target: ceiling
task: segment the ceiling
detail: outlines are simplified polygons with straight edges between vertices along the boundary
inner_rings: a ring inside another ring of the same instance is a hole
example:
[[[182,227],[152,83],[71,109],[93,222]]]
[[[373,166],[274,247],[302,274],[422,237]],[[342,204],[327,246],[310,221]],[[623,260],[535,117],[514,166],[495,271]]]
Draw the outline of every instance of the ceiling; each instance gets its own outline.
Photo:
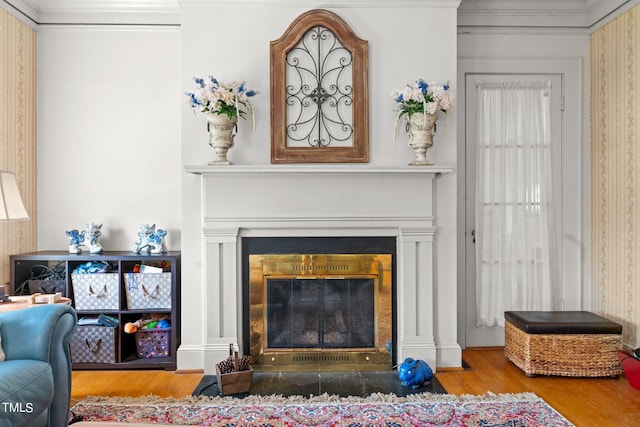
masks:
[[[590,28],[614,14],[619,13],[640,2],[640,0],[461,0],[458,10],[458,27],[553,27]],[[231,0],[0,0],[11,7],[20,11],[35,23],[41,24],[90,23],[105,23],[180,24],[180,3],[199,4],[222,2],[231,2]],[[383,7],[408,7],[429,4],[456,4],[457,0],[376,0],[323,0],[322,5],[326,7],[334,7],[358,5],[369,5]],[[286,4],[286,0],[248,0],[260,4]]]

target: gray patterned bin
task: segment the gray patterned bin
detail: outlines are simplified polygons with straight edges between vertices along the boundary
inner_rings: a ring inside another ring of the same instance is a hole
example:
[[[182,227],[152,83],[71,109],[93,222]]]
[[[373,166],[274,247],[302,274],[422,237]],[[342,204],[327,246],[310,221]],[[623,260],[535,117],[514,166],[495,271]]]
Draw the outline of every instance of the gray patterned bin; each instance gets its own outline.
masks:
[[[71,357],[73,363],[117,363],[116,333],[117,327],[95,326],[77,326],[76,332],[71,342]]]
[[[88,310],[118,310],[120,307],[120,290],[119,273],[78,274],[73,273],[71,277],[74,305],[77,311]]]

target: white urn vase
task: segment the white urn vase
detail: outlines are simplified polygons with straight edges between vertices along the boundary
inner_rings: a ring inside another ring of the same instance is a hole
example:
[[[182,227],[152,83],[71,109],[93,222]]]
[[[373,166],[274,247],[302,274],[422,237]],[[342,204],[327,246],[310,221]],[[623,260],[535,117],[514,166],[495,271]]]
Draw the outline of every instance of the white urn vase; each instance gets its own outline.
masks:
[[[209,165],[231,165],[234,164],[227,159],[228,150],[234,145],[234,137],[236,133],[237,116],[230,119],[227,115],[221,114],[207,114],[208,125],[208,129],[210,136],[209,144],[214,150],[215,158],[209,162]]]
[[[409,165],[416,166],[430,166],[434,163],[427,158],[427,153],[433,144],[433,131],[437,118],[437,114],[414,113],[411,117],[407,119],[408,124],[409,146],[414,150],[416,157]]]

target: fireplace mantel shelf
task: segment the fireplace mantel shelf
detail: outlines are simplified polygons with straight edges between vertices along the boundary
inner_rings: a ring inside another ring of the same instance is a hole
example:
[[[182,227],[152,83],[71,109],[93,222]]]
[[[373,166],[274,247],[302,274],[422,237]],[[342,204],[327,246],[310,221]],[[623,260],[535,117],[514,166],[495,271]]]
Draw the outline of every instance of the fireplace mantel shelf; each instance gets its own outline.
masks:
[[[225,176],[237,174],[243,175],[256,174],[262,175],[267,174],[274,174],[272,175],[285,174],[297,175],[304,174],[352,174],[356,175],[360,174],[364,175],[371,174],[379,175],[390,174],[414,174],[419,175],[424,174],[435,175],[453,172],[452,167],[434,165],[434,166],[417,167],[403,166],[399,167],[395,166],[387,166],[377,167],[369,165],[317,165],[232,165],[220,166],[198,165],[189,165],[185,166],[185,172],[202,175],[221,175]]]

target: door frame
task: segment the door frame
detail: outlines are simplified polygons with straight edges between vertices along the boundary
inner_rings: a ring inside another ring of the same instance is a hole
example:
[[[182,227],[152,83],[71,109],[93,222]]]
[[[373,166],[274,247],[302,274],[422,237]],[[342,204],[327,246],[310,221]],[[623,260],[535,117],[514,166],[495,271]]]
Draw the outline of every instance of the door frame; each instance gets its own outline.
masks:
[[[466,257],[467,245],[472,244],[472,237],[466,231],[466,178],[466,79],[468,74],[561,74],[563,81],[563,99],[564,108],[561,134],[562,142],[562,203],[561,224],[556,225],[561,234],[559,250],[563,261],[560,272],[561,290],[561,306],[563,310],[578,310],[589,306],[590,294],[587,280],[589,265],[588,249],[590,242],[587,226],[590,222],[589,195],[590,182],[588,172],[590,168],[588,136],[588,109],[585,103],[588,99],[588,87],[584,87],[582,58],[557,59],[553,58],[519,59],[506,58],[485,59],[459,58],[457,82],[458,86],[457,125],[458,142],[457,171],[458,177],[457,254],[458,281],[457,285],[458,331],[458,343],[466,349],[467,319],[466,305],[467,291],[467,262]]]

